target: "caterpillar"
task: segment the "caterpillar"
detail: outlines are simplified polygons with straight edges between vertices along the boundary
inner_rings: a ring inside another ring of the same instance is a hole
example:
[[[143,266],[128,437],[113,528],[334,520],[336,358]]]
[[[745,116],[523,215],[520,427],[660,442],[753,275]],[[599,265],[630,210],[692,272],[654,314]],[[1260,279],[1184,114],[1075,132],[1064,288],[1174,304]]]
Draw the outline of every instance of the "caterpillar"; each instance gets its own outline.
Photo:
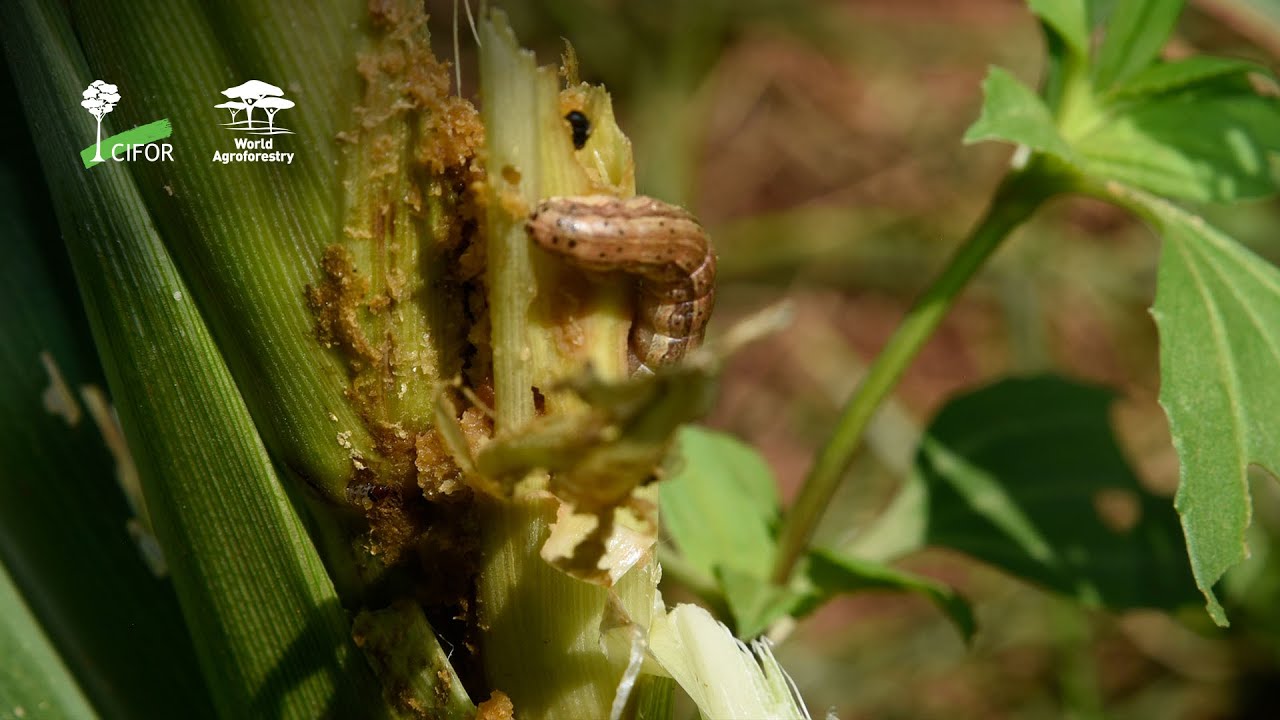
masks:
[[[637,307],[629,337],[632,371],[674,364],[701,343],[715,300],[716,257],[708,235],[695,218],[684,209],[644,196],[623,199],[602,195],[572,197],[553,197],[542,201],[527,219],[526,229],[531,240],[542,249],[583,270],[600,273],[621,272],[638,280]]]

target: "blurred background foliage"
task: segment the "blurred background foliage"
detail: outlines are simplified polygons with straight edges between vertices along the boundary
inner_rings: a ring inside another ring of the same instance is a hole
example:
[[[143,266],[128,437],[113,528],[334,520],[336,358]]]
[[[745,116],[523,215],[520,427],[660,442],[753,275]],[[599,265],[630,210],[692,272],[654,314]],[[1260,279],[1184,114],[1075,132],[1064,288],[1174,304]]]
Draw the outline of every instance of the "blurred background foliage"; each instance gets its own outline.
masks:
[[[709,226],[720,255],[719,300],[711,331],[783,295],[797,305],[793,326],[731,359],[711,425],[742,437],[765,453],[789,501],[866,362],[884,342],[911,301],[985,206],[1010,157],[1008,148],[959,142],[981,106],[980,84],[989,65],[1002,65],[1035,86],[1043,54],[1039,29],[1021,0],[732,0],[628,2],[624,0],[532,0],[508,5],[518,34],[542,58],[555,57],[569,38],[580,57],[582,78],[608,86],[622,127],[634,142],[639,192],[686,204]],[[1150,610],[1113,614],[1086,610],[958,555],[936,549],[911,556],[902,566],[953,584],[974,601],[980,629],[971,648],[924,598],[871,593],[838,599],[799,625],[778,652],[816,713],[830,706],[843,718],[1243,718],[1280,716],[1280,699],[1270,690],[1280,678],[1280,565],[1271,550],[1280,521],[1280,492],[1270,479],[1258,478],[1251,560],[1226,582],[1233,627],[1218,632],[1195,604],[1173,617]],[[1150,315],[1159,245],[1154,235],[1122,210],[1072,197],[1051,203],[1012,239],[971,288],[907,374],[820,529],[817,544],[846,545],[885,508],[910,466],[921,430],[950,396],[1005,376],[1052,372],[1116,390],[1113,418],[1124,450],[1146,487],[1170,499],[1177,481],[1177,461],[1159,405],[1156,333]],[[1280,10],[1271,0],[1191,0],[1166,55],[1206,53],[1251,59],[1274,68],[1280,59]],[[1280,261],[1280,204],[1266,202],[1198,210],[1267,259]],[[438,55],[451,58],[451,0],[428,1]],[[471,93],[474,80],[465,17],[461,20],[463,89]]]
[[[583,79],[608,86],[622,127],[634,142],[640,192],[689,206],[710,228],[722,259],[716,329],[784,295],[796,304],[792,327],[731,359],[711,424],[743,438],[764,452],[789,499],[866,361],[885,340],[908,305],[985,205],[1010,157],[1000,145],[962,147],[959,140],[981,106],[980,84],[988,66],[999,63],[1034,85],[1042,55],[1038,28],[1021,0],[526,0],[505,3],[520,38],[544,60],[558,56],[566,37],[578,51]],[[796,627],[778,652],[816,713],[832,706],[842,718],[1240,718],[1280,716],[1280,560],[1273,551],[1280,524],[1280,488],[1261,476],[1254,489],[1253,557],[1225,583],[1233,627],[1216,631],[1197,604],[1173,617],[1157,612],[1091,612],[952,553],[929,551],[910,557],[903,566],[958,586],[975,604],[980,630],[969,648],[940,613],[923,598],[869,593],[838,599]],[[1153,295],[1158,244],[1147,230],[1120,211],[1094,201],[1057,200],[1018,233],[977,281],[910,369],[827,517],[818,542],[846,545],[886,506],[910,466],[921,429],[950,395],[1005,376],[1050,371],[1117,390],[1113,415],[1125,451],[1147,488],[1171,496],[1178,468],[1159,405],[1155,328],[1147,312]],[[0,156],[8,229],[0,229],[6,252],[15,226],[31,228],[49,238],[41,258],[5,257],[6,267],[36,266],[62,293],[50,311],[75,332],[65,342],[89,342],[50,207],[19,113],[2,115],[8,143]],[[1274,68],[1280,60],[1280,12],[1270,0],[1190,0],[1169,53],[1202,52],[1253,59]],[[1203,212],[1212,221],[1272,261],[1280,260],[1280,203],[1266,202]],[[71,440],[84,461],[75,466],[98,495],[114,493],[114,469],[98,438],[85,431]],[[453,0],[428,0],[436,54],[451,59]],[[464,16],[460,33],[463,94],[475,95],[475,59]],[[45,347],[51,341],[5,337],[5,350]],[[71,382],[95,382],[101,371],[85,366]],[[172,599],[162,593],[151,602],[171,613]],[[44,383],[31,373],[5,382]]]

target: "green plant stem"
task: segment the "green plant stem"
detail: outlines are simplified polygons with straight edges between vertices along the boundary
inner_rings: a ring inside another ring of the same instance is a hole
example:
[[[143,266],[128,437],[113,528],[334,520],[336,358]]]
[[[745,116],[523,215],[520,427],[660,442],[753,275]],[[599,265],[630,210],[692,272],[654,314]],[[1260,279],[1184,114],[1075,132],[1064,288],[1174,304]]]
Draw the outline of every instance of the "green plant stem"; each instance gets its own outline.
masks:
[[[842,477],[855,456],[871,418],[947,313],[969,281],[1013,230],[1025,220],[1048,198],[1063,188],[1064,177],[1039,160],[1009,174],[999,187],[987,211],[939,275],[913,306],[869,368],[866,375],[845,406],[834,430],[810,471],[790,511],[783,520],[773,578],[776,583],[785,585],[805,550]]]
[[[427,717],[439,720],[473,720],[476,710],[421,608],[412,601],[402,600],[383,610],[361,612],[353,622],[352,634],[381,679],[391,700],[405,717]]]

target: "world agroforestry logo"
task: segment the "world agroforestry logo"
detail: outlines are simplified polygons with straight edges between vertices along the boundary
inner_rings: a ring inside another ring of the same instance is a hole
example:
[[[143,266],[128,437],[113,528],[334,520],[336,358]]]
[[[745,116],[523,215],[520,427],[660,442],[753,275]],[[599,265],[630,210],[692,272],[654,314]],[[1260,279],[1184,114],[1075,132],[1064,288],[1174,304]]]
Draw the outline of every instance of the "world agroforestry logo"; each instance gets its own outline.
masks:
[[[283,97],[284,91],[277,86],[255,79],[220,91],[231,100],[213,106],[229,112],[231,121],[221,125],[228,130],[246,135],[268,137],[235,137],[234,142],[235,151],[215,151],[212,162],[227,164],[234,162],[267,162],[292,164],[295,153],[275,150],[274,144],[276,135],[292,135],[292,131],[275,123],[277,112],[295,107],[295,103]],[[238,119],[241,113],[245,114],[243,119]],[[255,121],[255,110],[259,113]]]
[[[172,126],[167,118],[152,122],[106,138],[102,138],[102,121],[122,99],[118,86],[101,80],[95,80],[83,91],[81,104],[97,122],[96,142],[80,152],[81,158],[86,170],[106,161],[103,152],[105,148],[110,159],[117,162],[134,161],[173,161],[172,144],[156,142],[172,135]]]

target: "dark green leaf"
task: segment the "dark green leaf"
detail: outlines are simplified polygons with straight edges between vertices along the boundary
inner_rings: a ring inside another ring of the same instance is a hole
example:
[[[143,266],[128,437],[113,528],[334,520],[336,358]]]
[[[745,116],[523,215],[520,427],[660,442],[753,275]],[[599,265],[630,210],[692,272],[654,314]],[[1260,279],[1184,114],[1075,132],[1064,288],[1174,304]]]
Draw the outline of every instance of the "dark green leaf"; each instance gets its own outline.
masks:
[[[212,4],[186,0],[148,4],[122,0],[74,0],[71,4],[77,43],[96,73],[118,80],[124,100],[105,120],[119,130],[167,117],[174,126],[174,163],[131,163],[139,190],[174,260],[189,281],[193,300],[201,307],[270,449],[292,470],[338,499],[352,472],[351,452],[372,458],[372,439],[344,394],[349,377],[338,356],[315,341],[314,322],[304,301],[304,287],[320,281],[319,263],[324,247],[342,238],[335,135],[358,100],[354,56],[366,42],[364,5],[357,3],[282,1],[266,3],[241,0]],[[221,88],[255,77],[283,87],[298,105],[286,113],[297,135],[277,136],[276,147],[296,153],[294,163],[213,163],[213,151],[230,149],[232,141],[214,104],[224,100]],[[342,446],[333,439],[339,431],[349,433]],[[124,37],[146,37],[148,42],[120,42]]]
[[[1106,35],[1098,52],[1095,65],[1095,86],[1100,91],[1105,91],[1139,73],[1155,59],[1175,26],[1183,5],[1183,0],[1119,0],[1106,25]]]
[[[806,571],[808,579],[823,597],[862,590],[886,590],[908,592],[923,595],[940,608],[955,624],[967,641],[971,640],[976,629],[976,624],[971,606],[966,600],[947,585],[928,578],[877,563],[870,562],[827,550],[816,550],[809,555]]]
[[[958,549],[1007,571],[1086,602],[1112,608],[1172,607],[1195,596],[1176,519],[1166,501],[1141,488],[1113,440],[1106,413],[1112,397],[1107,391],[1051,377],[1006,380],[952,400],[930,425],[917,458],[915,481],[925,484],[926,542]]]
[[[1145,98],[1123,105],[1074,143],[1086,170],[1097,177],[1118,180],[1162,195],[1202,201],[1230,201],[1269,195],[1277,189],[1273,155],[1280,147],[1280,105],[1275,98],[1258,96],[1229,82]]]
[[[1000,67],[991,67],[984,83],[984,103],[980,117],[966,132],[964,141],[969,144],[987,140],[1001,140],[1028,146],[1034,150],[1052,155],[1071,163],[1074,155],[1071,148],[1059,133],[1049,109],[1038,95]]]
[[[1249,73],[1270,74],[1266,68],[1255,63],[1237,59],[1198,55],[1171,62],[1154,64],[1139,72],[1127,81],[1114,88],[1111,92],[1114,97],[1136,96],[1160,93],[1186,88],[1213,79]]]
[[[349,621],[316,552],[276,476],[243,401],[186,285],[161,241],[127,166],[108,162],[86,171],[77,156],[85,143],[86,115],[75,100],[92,79],[60,2],[25,0],[0,5],[0,31],[40,156],[111,391],[137,465],[145,498],[215,704],[223,716],[378,717],[389,713],[369,669],[351,641]]]
[[[1214,621],[1225,626],[1226,617],[1213,592],[1213,586],[1229,569],[1249,556],[1244,536],[1252,515],[1247,482],[1247,467],[1255,462],[1274,474],[1280,471],[1280,436],[1276,424],[1280,409],[1280,271],[1200,219],[1157,199],[1147,201],[1162,229],[1163,242],[1154,312],[1160,335],[1161,383],[1160,398],[1167,415],[1181,465],[1176,506],[1182,519],[1193,570]]]
[[[772,532],[780,509],[773,472],[754,449],[727,435],[696,427],[685,427],[678,434],[678,463],[673,476],[659,484],[663,525],[686,560],[709,577],[715,577],[718,568],[731,568],[759,578],[768,577],[776,548]]]
[[[0,557],[37,619],[96,709],[106,717],[211,717],[212,709],[171,583],[150,571],[128,529],[133,515],[117,482],[119,469],[80,391],[86,386],[104,386],[84,314],[44,185],[38,181],[40,168],[20,113],[6,113],[0,120],[6,142],[0,152],[0,296],[0,427],[0,468]],[[17,97],[6,72],[0,76],[0,92]]]

